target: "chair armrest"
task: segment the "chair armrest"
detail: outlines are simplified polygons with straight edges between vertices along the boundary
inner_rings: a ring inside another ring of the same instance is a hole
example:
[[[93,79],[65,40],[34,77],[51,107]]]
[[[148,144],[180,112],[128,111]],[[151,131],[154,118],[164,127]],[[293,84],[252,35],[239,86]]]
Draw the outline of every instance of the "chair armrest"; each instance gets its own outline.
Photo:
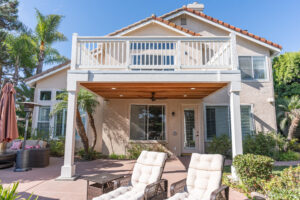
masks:
[[[168,182],[167,180],[163,179],[160,180],[154,183],[147,185],[144,192],[144,199],[146,200],[165,199],[167,198]]]
[[[225,193],[224,198],[227,200],[229,199],[229,187],[225,185],[222,185],[222,186],[215,190],[211,193],[211,197],[210,200],[216,200],[218,196],[219,195],[224,191]]]
[[[127,175],[127,176],[117,179],[113,181],[114,186],[114,190],[115,189],[122,186],[126,186],[130,185],[131,179],[131,175]]]
[[[172,196],[179,192],[183,192],[185,190],[186,184],[186,179],[182,179],[184,180],[181,180],[172,184],[170,188],[170,192],[171,196]]]

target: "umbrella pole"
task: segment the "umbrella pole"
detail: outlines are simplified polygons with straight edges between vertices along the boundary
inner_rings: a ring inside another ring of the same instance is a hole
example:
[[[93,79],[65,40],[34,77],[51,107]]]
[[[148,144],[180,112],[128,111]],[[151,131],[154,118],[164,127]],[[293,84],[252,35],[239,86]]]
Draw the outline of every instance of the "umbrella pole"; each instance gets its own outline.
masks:
[[[31,170],[29,160],[29,150],[26,150],[25,148],[27,136],[28,123],[29,115],[30,117],[30,112],[26,112],[26,121],[25,128],[24,139],[22,147],[22,150],[18,151],[17,154],[16,162],[16,166],[14,171],[17,172],[22,172]]]
[[[23,143],[22,148],[23,151],[25,149],[27,137],[28,124],[30,112],[26,112],[25,122],[26,120],[25,125],[24,139]]]

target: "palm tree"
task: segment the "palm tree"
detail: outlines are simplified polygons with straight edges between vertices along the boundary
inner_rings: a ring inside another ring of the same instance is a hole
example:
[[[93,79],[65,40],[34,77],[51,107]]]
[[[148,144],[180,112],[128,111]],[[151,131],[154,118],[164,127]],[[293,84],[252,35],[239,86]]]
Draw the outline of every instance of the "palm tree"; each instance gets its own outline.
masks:
[[[57,51],[51,48],[51,46],[54,42],[61,41],[66,41],[67,39],[61,32],[57,31],[63,17],[64,16],[58,15],[42,15],[36,8],[37,25],[35,29],[36,40],[38,44],[39,47],[38,52],[38,62],[37,69],[36,73],[38,74],[42,72],[43,68],[43,66],[47,52],[58,53]]]
[[[292,139],[294,134],[296,130],[299,125],[300,121],[300,99],[298,95],[297,96],[293,96],[289,99],[282,99],[278,104],[278,109],[279,111],[277,116],[280,121],[280,128],[283,130],[285,130],[289,124],[288,132],[288,136],[287,139],[290,140]]]
[[[86,112],[88,116],[88,120],[91,127],[93,131],[94,137],[94,138],[91,149],[94,150],[95,144],[96,146],[97,137],[97,133],[94,120],[94,116],[93,116],[95,109],[99,104],[98,100],[97,100],[95,95],[88,91],[83,89],[81,89],[78,94],[77,101],[78,105]]]
[[[87,114],[89,119],[89,123],[93,130],[94,138],[91,149],[93,152],[96,143],[97,137],[97,133],[94,121],[94,116],[93,116],[95,108],[95,107],[99,105],[99,103],[95,95],[83,89],[80,89],[77,95],[76,120],[75,118],[76,124],[76,128],[77,132],[79,135],[83,144],[85,153],[88,154],[89,150],[89,142],[86,131],[84,127],[80,113],[80,109],[83,109]],[[66,91],[62,93],[57,97],[62,100],[56,104],[51,114],[51,116],[67,108],[68,99],[68,95]]]
[[[7,51],[9,55],[10,64],[13,66],[13,82],[17,85],[19,81],[20,71],[21,67],[26,74],[27,68],[31,68],[36,64],[34,48],[35,50],[35,45],[34,40],[28,35],[23,33],[20,35],[14,35],[10,34],[6,36],[5,44],[6,44]]]

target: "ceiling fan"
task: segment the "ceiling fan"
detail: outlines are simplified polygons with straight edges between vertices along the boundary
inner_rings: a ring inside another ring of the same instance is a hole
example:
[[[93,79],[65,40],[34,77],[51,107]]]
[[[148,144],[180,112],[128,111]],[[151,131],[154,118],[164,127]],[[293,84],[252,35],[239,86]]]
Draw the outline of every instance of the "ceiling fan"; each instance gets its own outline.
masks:
[[[152,94],[150,99],[153,101],[155,101],[159,99],[159,100],[168,99],[163,97],[161,98],[156,98],[155,95],[157,93],[153,92],[150,94]]]

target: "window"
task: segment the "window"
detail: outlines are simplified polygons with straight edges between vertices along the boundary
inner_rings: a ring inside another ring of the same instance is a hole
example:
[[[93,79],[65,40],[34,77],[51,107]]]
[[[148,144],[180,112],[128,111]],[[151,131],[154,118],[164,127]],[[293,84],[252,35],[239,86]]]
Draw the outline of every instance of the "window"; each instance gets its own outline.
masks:
[[[49,118],[50,120],[49,116],[50,112],[50,106],[41,106],[39,109],[38,120],[37,129],[38,133],[49,133],[50,125]]]
[[[213,139],[213,137],[217,137],[225,134],[229,136],[230,136],[230,126],[229,107],[227,106],[206,106],[206,139],[209,140]]]
[[[56,100],[62,100],[62,98],[58,96],[65,92],[66,91],[56,91]]]
[[[44,101],[49,100],[51,100],[51,91],[41,91],[40,94],[40,100]]]
[[[181,25],[187,25],[187,21],[186,18],[182,17],[181,20]]]
[[[231,132],[230,127],[230,115],[229,106],[206,106],[206,139],[210,141],[213,137],[217,137],[225,134],[229,136],[230,136]],[[250,105],[241,105],[241,123],[242,135],[244,139],[246,135],[251,135],[255,132],[254,127],[253,118]]]
[[[239,56],[239,64],[241,72],[242,79],[245,80],[262,80],[267,79],[267,75],[266,60],[264,56]]]
[[[247,135],[251,135],[255,132],[254,131],[253,119],[251,111],[251,106],[249,105],[241,105],[241,122],[242,134],[243,138]]]
[[[64,110],[58,112],[55,116],[54,121],[54,136],[57,137],[61,137],[65,136],[66,126],[66,109],[62,109]]]
[[[132,105],[131,107],[130,126],[130,139],[135,140],[164,140],[165,138],[165,106],[159,105]]]

